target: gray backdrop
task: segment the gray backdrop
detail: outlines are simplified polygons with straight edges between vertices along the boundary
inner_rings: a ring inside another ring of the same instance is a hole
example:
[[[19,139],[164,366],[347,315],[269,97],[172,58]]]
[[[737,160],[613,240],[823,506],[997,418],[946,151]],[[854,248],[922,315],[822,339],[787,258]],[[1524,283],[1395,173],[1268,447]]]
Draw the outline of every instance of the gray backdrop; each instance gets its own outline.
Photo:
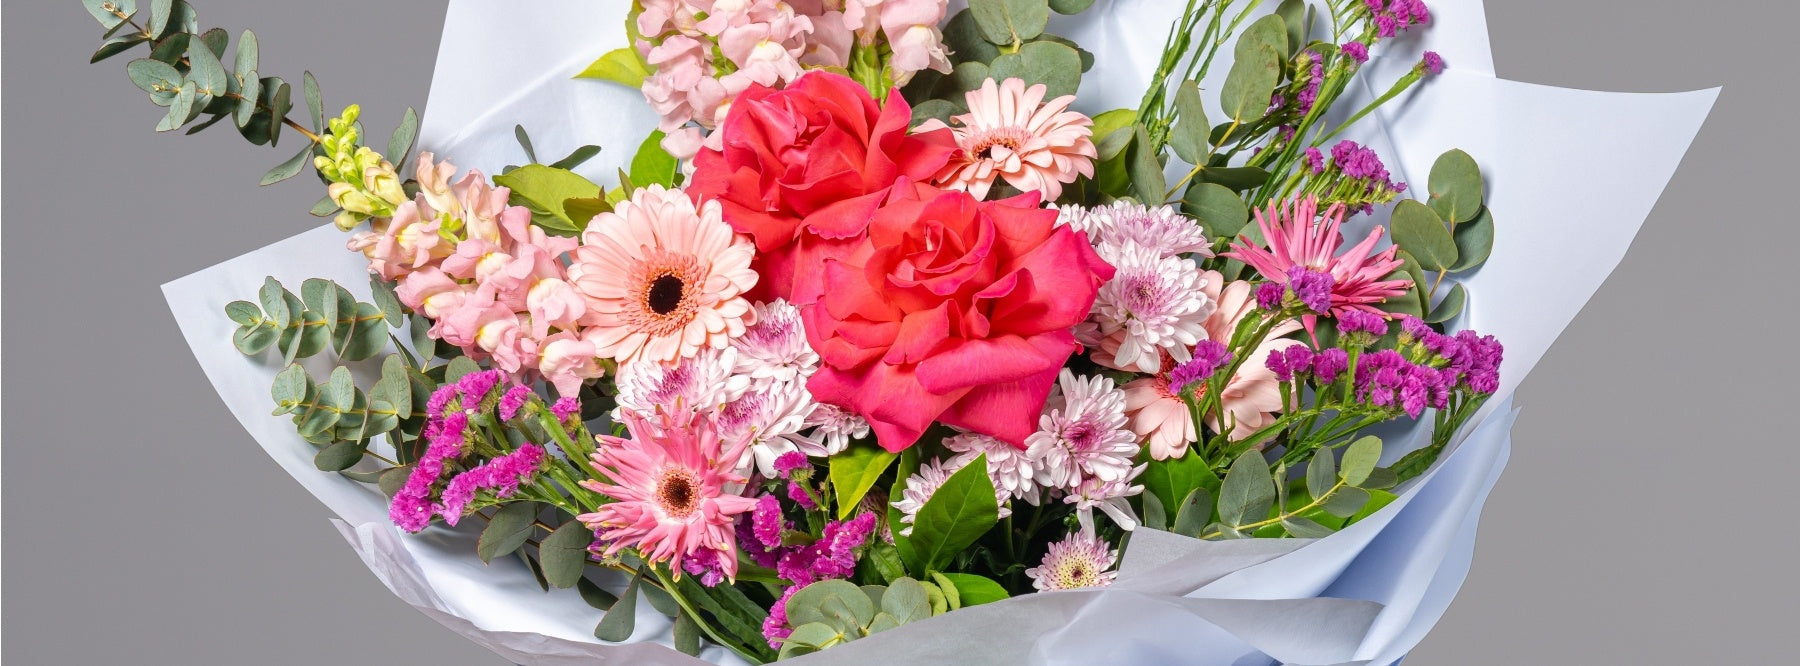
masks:
[[[327,512],[265,456],[221,406],[177,334],[157,285],[319,224],[304,213],[320,194],[309,178],[258,190],[258,175],[294,150],[254,148],[223,127],[192,138],[152,133],[158,114],[123,75],[124,58],[88,67],[100,31],[75,0],[8,3],[4,23],[6,256],[4,497],[7,552],[4,657],[20,664],[195,663],[500,663],[387,594],[326,522]],[[1725,85],[1718,106],[1623,264],[1522,387],[1513,459],[1487,506],[1474,569],[1458,601],[1408,664],[1623,663],[1758,663],[1777,660],[1800,608],[1794,570],[1796,436],[1770,415],[1788,405],[1797,363],[1786,341],[1793,324],[1794,170],[1794,5],[1773,0],[1626,3],[1603,0],[1489,0],[1488,11],[1500,76],[1545,84],[1625,91],[1671,91]],[[259,31],[265,74],[298,81],[303,67],[319,75],[329,108],[357,101],[383,133],[407,105],[424,106],[443,9],[424,2],[217,0],[198,2],[202,24]]]

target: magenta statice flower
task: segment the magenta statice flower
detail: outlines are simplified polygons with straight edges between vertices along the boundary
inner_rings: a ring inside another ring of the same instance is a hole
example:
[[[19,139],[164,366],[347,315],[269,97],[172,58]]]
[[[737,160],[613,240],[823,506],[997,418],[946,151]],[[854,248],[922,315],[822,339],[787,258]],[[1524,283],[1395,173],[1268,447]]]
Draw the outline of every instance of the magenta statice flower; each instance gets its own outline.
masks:
[[[1178,394],[1191,385],[1203,382],[1210,378],[1221,368],[1232,362],[1234,356],[1225,345],[1215,340],[1205,340],[1197,344],[1194,350],[1192,359],[1175,367],[1168,376],[1170,390]]]
[[[1444,63],[1442,58],[1436,51],[1426,51],[1420,63],[1424,70],[1433,76],[1441,73],[1444,67]]]
[[[532,389],[528,386],[520,384],[512,387],[502,396],[498,408],[498,412],[502,421],[509,421],[513,419],[533,395]]]
[[[1353,310],[1344,313],[1338,317],[1337,326],[1339,332],[1344,335],[1363,334],[1374,338],[1378,338],[1386,334],[1390,328],[1387,321],[1381,314],[1359,310]],[[1364,346],[1370,342],[1363,342]]]
[[[469,373],[461,377],[456,383],[457,390],[464,398],[463,403],[465,407],[472,408],[487,399],[490,392],[504,379],[505,374],[498,370],[488,370]]]
[[[1349,42],[1340,46],[1341,52],[1355,62],[1359,64],[1366,63],[1370,57],[1366,45],[1360,42]]]
[[[518,450],[492,459],[453,478],[443,492],[441,512],[447,524],[453,526],[458,523],[468,505],[474,500],[477,493],[484,491],[492,492],[495,498],[502,499],[512,496],[519,488],[537,472],[545,456],[545,450],[536,444],[524,443]]]
[[[427,415],[431,417],[439,417],[443,415],[450,403],[458,397],[457,387],[452,384],[445,384],[434,390],[427,403]]]
[[[719,561],[720,556],[717,551],[699,551],[694,556],[683,561],[682,568],[686,573],[698,577],[702,585],[706,587],[715,587],[726,580],[726,574]]]
[[[1316,147],[1308,147],[1304,152],[1304,161],[1307,169],[1314,175],[1320,175],[1324,173],[1326,168],[1323,153]]]
[[[1332,291],[1335,281],[1329,273],[1311,270],[1301,266],[1293,266],[1288,269],[1288,287],[1299,301],[1315,314],[1327,314],[1331,307]]]
[[[810,463],[808,458],[805,454],[798,451],[790,451],[781,455],[775,459],[773,466],[774,472],[782,477],[786,477],[796,470],[810,469]]]
[[[1297,110],[1301,115],[1310,112],[1316,100],[1324,79],[1323,59],[1318,53],[1311,51],[1304,51],[1301,58],[1309,64],[1308,76],[1305,86],[1296,96]]]
[[[771,608],[763,624],[763,635],[772,649],[779,649],[783,641],[792,634],[792,629],[787,627],[787,618],[785,606],[789,599],[801,588],[797,585],[787,587]]]
[[[750,523],[755,542],[770,550],[778,548],[782,545],[781,536],[787,525],[780,508],[779,502],[775,496],[765,494],[758,498],[756,507],[752,511]]]
[[[807,510],[813,510],[819,507],[812,497],[803,486],[796,482],[790,481],[786,487],[786,493],[788,498]]]
[[[578,416],[581,411],[581,404],[575,397],[566,396],[558,399],[552,407],[552,413],[559,421],[567,423],[572,417]]]
[[[1287,291],[1285,285],[1277,282],[1266,282],[1259,285],[1255,291],[1255,297],[1258,305],[1261,309],[1273,312],[1281,310]]]
[[[1310,348],[1303,344],[1289,346],[1286,350],[1269,354],[1265,361],[1265,365],[1276,377],[1278,381],[1287,382],[1311,372],[1314,354]]]
[[[1346,350],[1339,348],[1332,348],[1321,351],[1312,359],[1312,371],[1318,382],[1322,385],[1326,385],[1336,382],[1340,374],[1348,369],[1348,356]]]
[[[441,512],[442,506],[431,499],[434,487],[443,474],[446,462],[460,458],[467,447],[466,431],[468,426],[468,415],[459,409],[429,420],[426,429],[429,434],[429,443],[425,452],[415,463],[406,482],[390,502],[390,520],[407,532],[418,532],[428,526],[433,516]]]
[[[1419,318],[1409,315],[1402,315],[1400,319],[1401,325],[1401,344],[1411,344],[1414,340],[1423,341],[1432,336],[1438,335],[1429,325]]]

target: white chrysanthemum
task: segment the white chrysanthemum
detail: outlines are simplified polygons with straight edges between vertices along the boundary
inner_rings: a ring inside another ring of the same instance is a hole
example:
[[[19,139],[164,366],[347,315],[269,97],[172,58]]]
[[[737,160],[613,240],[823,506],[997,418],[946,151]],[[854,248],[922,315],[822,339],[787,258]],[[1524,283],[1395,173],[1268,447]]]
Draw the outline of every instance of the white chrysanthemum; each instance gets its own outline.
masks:
[[[1118,526],[1127,531],[1135,530],[1139,520],[1126,498],[1143,493],[1144,486],[1130,484],[1147,468],[1144,464],[1131,469],[1125,478],[1117,481],[1107,481],[1094,477],[1083,480],[1064,499],[1065,503],[1075,505],[1078,519],[1084,530],[1093,531],[1093,512],[1096,508],[1107,514]]]
[[[801,451],[812,457],[827,457],[844,451],[852,440],[868,437],[871,429],[869,423],[858,414],[834,405],[820,403],[806,419],[805,426],[812,428],[812,435],[797,443]]]
[[[1059,376],[1060,395],[1053,395],[1046,404],[1039,430],[1026,439],[1028,456],[1035,471],[1035,483],[1046,488],[1071,489],[1090,478],[1106,481],[1124,480],[1129,473],[1139,449],[1137,436],[1127,428],[1124,393],[1116,388],[1111,379],[1103,377],[1078,377],[1065,368]]]
[[[753,459],[758,471],[765,477],[776,478],[774,462],[782,454],[799,450],[799,443],[807,440],[799,434],[805,427],[806,419],[816,407],[809,393],[795,381],[776,381],[748,392],[720,409],[717,423],[722,441],[730,445],[747,438],[751,442],[739,464],[739,469],[747,469]]]
[[[950,459],[950,464],[959,469],[985,453],[990,480],[994,483],[997,493],[1003,493],[1013,498],[1027,499],[1035,504],[1038,496],[1035,480],[1036,470],[1026,452],[992,437],[978,433],[964,433],[943,440],[944,447],[955,453]]]
[[[1134,243],[1157,251],[1164,256],[1193,253],[1206,257],[1215,256],[1203,228],[1193,219],[1183,215],[1170,206],[1150,207],[1122,200],[1106,206],[1087,208],[1079,206],[1056,207],[1059,214],[1058,223],[1086,233],[1094,246]]]
[[[907,526],[898,531],[903,536],[910,536],[917,513],[921,510],[931,497],[961,466],[937,460],[932,460],[920,466],[916,473],[907,478],[903,487],[901,499],[893,504],[894,508],[902,513],[901,522]],[[1006,504],[1006,497],[997,490],[996,493],[1000,506],[997,517],[1004,518],[1010,515],[1010,509]]]
[[[1162,255],[1159,251],[1133,243],[1101,245],[1099,255],[1117,269],[1114,277],[1100,288],[1089,318],[1075,329],[1078,339],[1092,350],[1092,360],[1110,368],[1153,374],[1162,371],[1164,352],[1179,363],[1190,359],[1192,347],[1207,336],[1204,323],[1216,308],[1216,302],[1204,292],[1205,280],[1193,259]]]
[[[641,414],[654,414],[659,408],[670,412],[677,403],[704,413],[736,400],[749,388],[749,377],[734,376],[731,371],[735,364],[735,350],[728,347],[723,349],[706,349],[671,366],[665,366],[655,363],[631,363],[621,367],[617,380],[617,406],[613,411],[613,418],[617,420],[625,409]]]
[[[755,386],[763,386],[773,381],[792,381],[812,376],[819,363],[819,357],[808,344],[799,310],[786,300],[778,299],[768,303],[758,303],[754,305],[757,323],[749,327],[742,336],[732,340],[732,346],[738,350],[735,373],[751,377]]]
[[[1106,542],[1088,532],[1071,533],[1064,541],[1050,543],[1040,566],[1025,570],[1026,575],[1033,580],[1034,587],[1039,590],[1065,590],[1108,586],[1116,579],[1116,572],[1111,570],[1117,562],[1118,552]]]

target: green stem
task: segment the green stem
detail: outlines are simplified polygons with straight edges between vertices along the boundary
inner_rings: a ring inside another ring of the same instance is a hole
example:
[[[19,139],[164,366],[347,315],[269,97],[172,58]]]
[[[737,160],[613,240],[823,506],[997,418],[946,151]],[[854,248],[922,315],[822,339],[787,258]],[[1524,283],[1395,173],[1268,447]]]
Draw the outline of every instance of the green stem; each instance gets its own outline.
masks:
[[[651,564],[647,564],[643,567],[649,570],[663,589],[708,637],[716,643],[731,650],[751,663],[759,663],[763,661],[741,643],[726,639],[721,633],[705,622],[692,605],[678,590],[676,586],[668,577],[664,576],[660,568]]]

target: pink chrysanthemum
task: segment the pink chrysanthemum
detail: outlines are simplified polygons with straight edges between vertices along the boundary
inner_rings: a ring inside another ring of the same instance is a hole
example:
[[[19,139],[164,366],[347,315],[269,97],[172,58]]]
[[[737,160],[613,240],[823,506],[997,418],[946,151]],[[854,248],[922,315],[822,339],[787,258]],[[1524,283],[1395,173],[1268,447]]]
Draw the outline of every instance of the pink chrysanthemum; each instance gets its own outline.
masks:
[[[804,423],[813,430],[811,436],[797,443],[801,451],[810,456],[823,457],[834,455],[846,449],[851,440],[868,437],[871,431],[870,424],[856,413],[835,405],[818,403]]]
[[[688,409],[709,411],[736,400],[745,393],[751,383],[747,377],[732,375],[737,352],[730,347],[722,350],[706,350],[670,366],[655,364],[633,364],[623,367],[617,377],[618,392],[613,416],[616,420],[625,412],[653,413],[658,409],[671,409],[678,405]]]
[[[1040,420],[1040,429],[1026,439],[1027,455],[1034,462],[1036,483],[1048,488],[1071,489],[1090,477],[1106,481],[1121,481],[1128,476],[1138,451],[1137,437],[1126,428],[1125,401],[1123,393],[1115,388],[1111,379],[1103,377],[1078,377],[1070,370],[1062,369],[1059,379],[1060,394],[1051,397]]]
[[[725,487],[747,482],[733,472],[747,442],[724,445],[709,418],[697,418],[689,411],[677,417],[662,411],[652,420],[636,413],[626,413],[623,419],[632,439],[598,436],[601,445],[592,457],[592,466],[612,483],[584,479],[581,486],[617,500],[578,518],[595,530],[609,557],[628,547],[636,548],[646,562],[668,562],[679,577],[684,560],[710,551],[726,577],[735,577],[738,559],[733,517],[752,510],[757,500],[725,493]]]
[[[777,381],[755,390],[745,392],[741,397],[727,404],[719,411],[718,426],[722,437],[728,442],[747,440],[751,443],[739,463],[739,469],[745,468],[754,460],[757,469],[764,477],[779,478],[775,460],[784,454],[799,451],[798,443],[805,439],[799,434],[804,428],[805,420],[817,405],[799,382],[792,381]]]
[[[1344,239],[1339,229],[1348,211],[1342,204],[1335,204],[1320,215],[1316,197],[1309,196],[1288,201],[1285,210],[1280,203],[1272,201],[1268,208],[1256,211],[1259,229],[1268,241],[1268,249],[1238,240],[1224,256],[1239,260],[1253,267],[1267,280],[1287,284],[1289,268],[1299,266],[1309,270],[1329,273],[1333,279],[1330,309],[1333,317],[1353,309],[1379,314],[1376,304],[1405,293],[1411,285],[1411,280],[1385,280],[1404,263],[1396,258],[1397,246],[1377,252],[1373,251],[1385,229],[1376,226],[1363,241],[1342,253],[1337,252]],[[1317,318],[1309,314],[1304,319],[1309,331]]]
[[[1074,330],[1079,341],[1091,349],[1094,362],[1116,369],[1148,373],[1161,372],[1165,353],[1176,362],[1188,361],[1192,346],[1206,337],[1203,322],[1215,309],[1215,304],[1204,292],[1205,281],[1193,259],[1165,255],[1161,250],[1132,243],[1103,245],[1099,254],[1118,271],[1100,288],[1088,320]]]
[[[733,340],[731,345],[738,350],[734,374],[749,376],[756,385],[761,386],[771,382],[801,380],[811,376],[818,366],[820,358],[807,341],[805,328],[798,308],[782,298],[772,302],[755,304],[756,323],[748,328],[743,335]]]
[[[583,246],[574,251],[569,273],[577,288],[587,297],[586,333],[601,357],[615,359],[623,365],[642,360],[663,363],[694,356],[702,348],[723,348],[755,321],[754,310],[742,294],[756,284],[759,276],[749,267],[755,246],[724,223],[718,203],[708,202],[697,209],[685,193],[655,185],[638,190],[613,211],[596,216],[583,236]]]
[[[1073,205],[1056,207],[1059,213],[1058,223],[1087,233],[1090,242],[1098,248],[1103,244],[1116,246],[1131,243],[1160,251],[1165,256],[1193,253],[1206,257],[1214,256],[1209,239],[1198,222],[1177,212],[1172,206],[1149,207],[1120,199],[1109,205],[1090,208]]]
[[[1128,500],[1132,496],[1141,494],[1144,490],[1144,485],[1133,485],[1133,481],[1145,471],[1147,465],[1141,464],[1128,470],[1123,479],[1111,480],[1092,477],[1081,480],[1064,498],[1065,503],[1075,505],[1078,522],[1087,531],[1093,531],[1093,510],[1098,509],[1107,515],[1116,525],[1127,531],[1135,530],[1138,520]]]
[[[997,493],[1004,493],[1013,498],[1022,498],[1037,503],[1038,488],[1035,478],[1038,472],[1030,456],[1024,451],[990,436],[978,433],[964,433],[944,439],[943,445],[954,454],[948,462],[956,468],[964,466],[979,456],[986,455],[989,477],[995,486]]]
[[[1025,570],[1026,575],[1032,579],[1037,590],[1065,590],[1108,586],[1116,579],[1116,572],[1110,570],[1117,564],[1118,552],[1096,536],[1083,532],[1074,532],[1062,541],[1051,543],[1040,566]]]
[[[965,190],[979,199],[985,197],[996,179],[1002,178],[1018,190],[1041,192],[1045,201],[1059,199],[1064,183],[1072,183],[1080,176],[1093,177],[1097,149],[1091,139],[1092,120],[1081,113],[1066,110],[1076,97],[1069,94],[1044,103],[1047,87],[1040,83],[1027,88],[1022,79],[1010,78],[999,84],[990,78],[981,88],[965,93],[970,112],[952,117],[954,134],[961,150],[937,175],[936,182],[946,188]],[[934,119],[921,126],[920,130],[932,130],[944,125]]]

